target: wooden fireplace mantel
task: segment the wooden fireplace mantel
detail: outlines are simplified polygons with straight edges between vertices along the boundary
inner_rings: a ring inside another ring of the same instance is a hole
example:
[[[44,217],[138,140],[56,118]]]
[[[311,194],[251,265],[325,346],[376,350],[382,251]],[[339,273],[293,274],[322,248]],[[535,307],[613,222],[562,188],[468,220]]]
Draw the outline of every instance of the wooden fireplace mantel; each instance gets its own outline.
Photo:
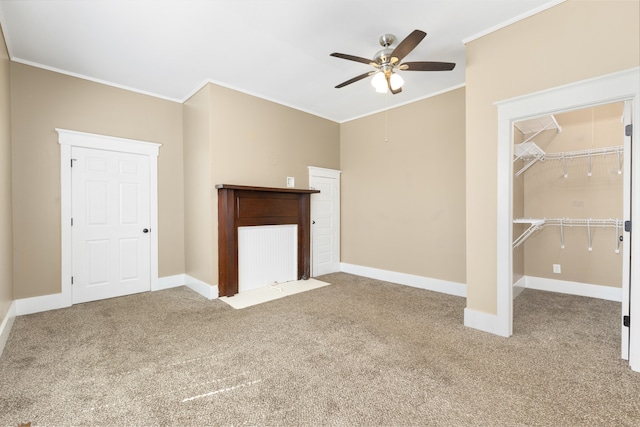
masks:
[[[298,234],[298,280],[310,278],[310,195],[320,190],[311,190],[287,188],[258,187],[223,184],[219,184],[215,186],[218,191],[218,244],[219,296],[232,296],[238,292],[238,227],[251,226],[293,224],[297,224]]]

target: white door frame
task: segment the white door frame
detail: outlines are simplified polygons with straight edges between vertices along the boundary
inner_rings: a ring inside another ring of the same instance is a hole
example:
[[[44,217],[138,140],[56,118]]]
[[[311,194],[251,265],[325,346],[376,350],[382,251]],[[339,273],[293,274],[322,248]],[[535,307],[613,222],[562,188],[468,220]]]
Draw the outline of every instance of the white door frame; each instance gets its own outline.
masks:
[[[497,192],[497,309],[496,322],[493,332],[503,336],[511,336],[513,319],[512,277],[513,261],[512,257],[513,185],[513,123],[522,119],[565,111],[580,109],[592,106],[628,100],[633,101],[633,139],[638,145],[638,127],[640,123],[640,66],[632,69],[590,79],[495,103],[498,108],[498,151]],[[631,197],[631,222],[640,225],[640,149],[632,151],[632,191],[624,197]],[[629,349],[629,364],[632,370],[640,372],[640,327],[630,328]],[[640,283],[640,237],[631,240],[631,283]],[[631,287],[630,298],[630,307],[637,317],[640,313],[640,286]]]
[[[330,178],[335,179],[338,184],[338,194],[337,207],[338,214],[333,223],[337,230],[336,236],[337,246],[335,247],[338,260],[338,264],[341,260],[340,253],[341,242],[340,219],[341,214],[340,201],[340,195],[341,175],[342,171],[338,170],[323,168],[312,166],[308,166],[309,174],[309,182],[311,182],[311,177],[314,176]],[[311,227],[311,249],[313,252],[314,227]],[[313,254],[312,252],[310,257],[311,261],[311,274],[313,278]],[[313,217],[313,211],[310,211],[311,217]],[[311,197],[313,197],[312,193]]]
[[[150,235],[150,264],[151,272],[150,279],[151,291],[159,290],[158,275],[158,207],[157,160],[160,144],[62,129],[56,128],[61,151],[60,159],[61,185],[61,284],[62,298],[66,306],[72,306],[72,290],[71,286],[72,266],[72,231],[71,227],[72,205],[71,148],[76,147],[113,151],[125,153],[145,155],[149,157],[150,191],[150,227],[152,231]]]

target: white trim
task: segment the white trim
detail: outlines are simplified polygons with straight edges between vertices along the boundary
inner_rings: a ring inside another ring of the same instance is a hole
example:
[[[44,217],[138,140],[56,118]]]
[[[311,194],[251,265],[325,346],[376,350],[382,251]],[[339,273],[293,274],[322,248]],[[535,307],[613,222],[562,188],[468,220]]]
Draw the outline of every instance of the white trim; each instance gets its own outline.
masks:
[[[60,168],[61,186],[61,294],[62,302],[60,307],[68,307],[72,305],[72,292],[70,280],[73,274],[72,263],[72,248],[71,227],[68,219],[72,217],[71,198],[72,185],[71,174],[69,164],[71,157],[71,146],[66,144],[61,144],[60,149],[60,154],[61,164]],[[35,298],[45,298],[49,295],[42,297]]]
[[[308,166],[309,174],[311,175],[339,179],[342,172],[341,170],[332,169],[312,166]]]
[[[498,317],[492,314],[474,310],[467,307],[464,310],[464,326],[501,336],[505,337],[509,337],[509,335],[504,334],[504,328],[501,327]]]
[[[206,85],[211,84],[228,89],[254,97],[261,99],[299,111],[340,124],[355,120],[399,107],[417,102],[449,92],[466,86],[466,83],[462,83],[430,93],[421,97],[413,99],[376,110],[357,116],[341,120],[319,114],[317,111],[313,111],[289,104],[283,102],[257,93],[218,81],[210,79],[205,79],[190,92],[178,102],[185,103],[193,96],[203,89]]]
[[[502,330],[512,331],[512,241],[512,180],[513,122],[523,119],[604,104],[629,100],[633,100],[633,139],[638,142],[640,134],[637,127],[640,123],[640,66],[631,69],[589,79],[494,103],[498,108],[498,132],[497,219],[497,314]],[[625,218],[640,225],[640,172],[640,150],[633,150],[631,197],[631,219],[625,211]],[[629,364],[632,370],[640,372],[640,327],[630,328],[629,339]],[[640,239],[631,239],[630,253],[631,283],[640,283]],[[640,313],[640,288],[631,286],[630,297],[630,311]]]
[[[20,316],[64,308],[71,306],[71,300],[70,285],[67,285],[67,294],[64,292],[40,296],[18,299],[14,301],[16,308],[16,316]],[[63,284],[63,290],[65,287]]]
[[[19,316],[63,308],[71,307],[71,299],[62,292],[53,294],[15,300],[11,306],[15,306],[14,311],[14,316]],[[216,299],[218,296],[218,287],[210,285],[184,274],[179,274],[172,276],[166,276],[158,279],[158,285],[151,291],[157,291],[182,286],[186,286],[190,288],[208,299]]]
[[[621,357],[627,361],[629,357],[630,329],[624,326],[624,316],[630,315],[630,293],[631,282],[623,280],[621,284],[622,288],[621,332]],[[631,211],[632,179],[627,172],[623,174],[623,212],[625,216]],[[630,274],[631,264],[629,239],[624,239],[622,246],[623,267],[622,278],[631,278]],[[622,120],[624,126],[633,124],[633,101],[625,101]],[[631,153],[632,139],[632,135],[624,135],[624,153]],[[631,156],[625,155],[623,160],[624,166],[624,171],[632,171]],[[637,104],[635,108],[639,108]],[[636,138],[638,134],[636,130]]]
[[[484,30],[474,35],[468,37],[462,40],[462,43],[466,45],[468,43],[494,32],[520,21],[539,13],[564,2],[565,0],[553,0],[538,7],[528,11],[510,19]]]
[[[9,309],[2,322],[0,325],[0,356],[2,355],[5,345],[9,337],[16,315],[16,304],[13,300],[9,307]]]
[[[70,281],[72,274],[72,249],[70,220],[72,211],[71,206],[71,170],[70,166],[71,158],[71,147],[78,147],[144,155],[149,156],[150,214],[150,243],[151,247],[150,260],[150,290],[158,290],[158,184],[157,158],[161,144],[149,142],[116,137],[81,132],[56,128],[61,152],[60,158],[61,192],[61,291],[62,307],[70,306],[72,302],[72,293]]]
[[[576,282],[538,277],[525,276],[525,288],[581,296],[601,299],[618,302],[622,302],[622,288]]]
[[[526,276],[523,276],[513,285],[512,296],[514,299],[522,293],[526,287]]]
[[[498,108],[499,119],[509,119],[513,122],[528,118],[561,112],[568,111],[616,102],[633,99],[640,84],[636,80],[640,72],[640,67],[634,67],[629,69],[583,80],[500,101],[494,103]],[[575,98],[566,99],[562,97],[569,95]],[[592,88],[595,94],[585,88]]]
[[[301,107],[286,103],[260,94],[225,83],[211,79],[205,79],[204,81],[180,100],[178,102],[184,103],[190,99],[194,95],[207,85],[211,84],[228,89],[254,97],[302,112],[310,114],[320,118],[339,123],[335,119],[321,115],[317,112],[309,110],[303,109]]]
[[[466,297],[466,284],[448,281],[403,273],[346,263],[341,263],[341,272],[357,275],[404,285],[431,291],[462,297]]]
[[[92,149],[96,149],[152,156],[159,156],[159,148],[163,145],[157,143],[145,141],[116,137],[56,128],[59,135],[58,140],[59,144]]]
[[[156,289],[152,289],[152,291],[156,291],[161,290],[184,286],[186,282],[185,275],[183,274],[179,274],[177,275],[161,277],[158,280],[158,285]]]
[[[14,316],[19,316],[42,312],[64,308],[71,306],[70,299],[62,292],[53,294],[15,300],[12,304]],[[150,291],[157,291],[182,286],[187,286],[202,295],[209,299],[214,299],[218,297],[217,286],[212,286],[184,274],[162,277],[158,279],[158,285]]]
[[[228,89],[254,97],[321,118],[340,124],[379,113],[380,112],[410,104],[454,90],[465,86],[465,83],[463,83],[428,94],[422,97],[414,99],[378,110],[342,120],[322,115],[317,112],[306,109],[271,98],[264,95],[211,79],[205,79],[191,91],[181,98],[175,98],[119,84],[105,80],[95,78],[23,59],[11,56],[7,37],[5,37],[10,58],[14,62],[72,77],[144,95],[176,103],[183,104],[207,85],[211,84]]]
[[[184,274],[185,280],[184,285],[188,287],[206,298],[210,300],[218,298],[218,285],[211,285],[205,282],[201,281],[186,274]]]
[[[37,68],[80,79],[124,90],[173,102],[181,103],[180,99],[170,97],[128,86],[100,79],[54,67],[16,57],[11,56],[11,60],[14,62],[19,63]]]

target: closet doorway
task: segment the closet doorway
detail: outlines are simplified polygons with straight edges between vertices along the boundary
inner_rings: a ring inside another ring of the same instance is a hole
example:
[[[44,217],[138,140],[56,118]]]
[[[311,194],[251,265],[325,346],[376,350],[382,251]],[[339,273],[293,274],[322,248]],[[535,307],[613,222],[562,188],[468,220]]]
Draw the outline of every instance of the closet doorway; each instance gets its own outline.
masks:
[[[629,238],[624,231],[624,218],[629,218],[629,202],[630,166],[624,161],[629,159],[630,144],[625,142],[625,126],[630,120],[630,101],[598,105],[514,122],[513,233],[513,256],[514,298],[525,288],[584,296],[623,302],[623,292],[629,291]],[[628,331],[623,327],[622,345],[624,358],[628,358]]]
[[[498,102],[498,160],[497,180],[498,184],[497,211],[497,312],[492,331],[503,336],[511,336],[513,332],[514,257],[514,240],[519,237],[514,230],[514,210],[513,205],[514,175],[519,171],[514,164],[515,123],[529,119],[585,109],[601,105],[623,102],[628,120],[636,127],[630,126],[624,143],[630,147],[632,139],[637,139],[637,125],[640,121],[640,67],[627,70],[593,78]],[[632,239],[630,232],[623,231],[624,242],[620,249],[623,258],[622,301],[624,308],[620,314],[622,334],[622,357],[629,360],[630,369],[640,372],[640,327],[622,327],[624,317],[640,311],[640,287],[631,285],[640,282],[640,238]],[[626,202],[623,209],[624,221],[640,224],[640,154],[640,150],[625,149],[623,172],[629,174],[629,186],[623,189],[623,198]],[[624,263],[628,258],[628,271],[624,271]]]

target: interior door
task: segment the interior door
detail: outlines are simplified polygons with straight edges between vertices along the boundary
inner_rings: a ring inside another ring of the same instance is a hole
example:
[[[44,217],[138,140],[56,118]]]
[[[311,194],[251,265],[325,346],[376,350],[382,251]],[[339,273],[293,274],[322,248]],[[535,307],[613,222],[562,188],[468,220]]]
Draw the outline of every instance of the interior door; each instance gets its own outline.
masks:
[[[340,271],[340,171],[328,170],[322,170],[318,168],[310,168],[309,187],[321,191],[311,195],[311,214],[312,226],[311,239],[312,277]]]
[[[72,280],[72,303],[78,303],[126,295],[150,290],[150,258],[151,250],[149,234],[156,230],[150,230],[150,185],[148,156],[111,151],[72,147]]]
[[[624,232],[622,237],[624,241],[623,249],[622,300],[621,327],[621,357],[627,361],[629,358],[630,324],[625,320],[630,318],[631,266],[631,232]],[[631,165],[632,153],[632,134],[631,130],[632,122],[632,101],[625,101],[623,117],[624,129],[625,129],[624,142],[624,217],[626,221],[631,219],[631,182],[632,169]]]

